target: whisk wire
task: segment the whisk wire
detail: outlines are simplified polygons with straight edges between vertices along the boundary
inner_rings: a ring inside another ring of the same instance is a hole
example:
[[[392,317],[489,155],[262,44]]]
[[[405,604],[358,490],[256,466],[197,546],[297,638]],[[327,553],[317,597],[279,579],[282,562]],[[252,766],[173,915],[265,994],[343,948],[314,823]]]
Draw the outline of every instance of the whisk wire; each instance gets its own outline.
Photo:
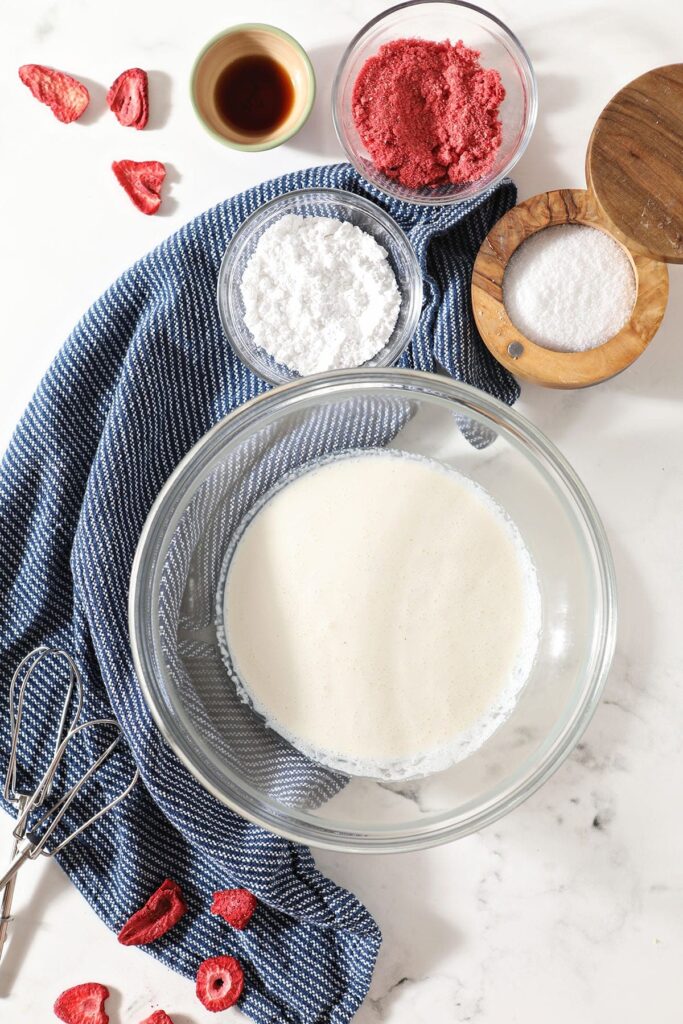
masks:
[[[34,807],[40,805],[49,794],[55,772],[48,778],[47,773],[33,794],[17,792],[17,772],[19,743],[21,734],[26,690],[36,669],[46,658],[51,657],[65,660],[69,670],[69,680],[57,727],[53,760],[62,742],[67,724],[70,718],[69,728],[73,728],[77,723],[81,715],[83,703],[83,694],[80,673],[72,657],[64,649],[52,649],[42,644],[26,656],[17,667],[11,680],[9,692],[9,714],[11,741],[10,753],[3,791],[4,799],[17,805],[21,797],[35,798]],[[72,711],[72,698],[75,691],[77,695],[75,704]]]
[[[80,673],[74,660],[67,651],[41,645],[24,657],[14,672],[9,689],[9,716],[11,735],[10,753],[3,789],[4,798],[15,805],[19,814],[13,830],[14,840],[11,865],[0,880],[0,891],[4,890],[0,914],[0,958],[6,938],[10,921],[16,875],[26,860],[34,860],[40,855],[53,856],[126,798],[139,780],[139,771],[134,770],[131,780],[123,790],[50,849],[48,843],[79,792],[111,755],[119,744],[123,735],[116,719],[104,718],[80,722],[83,706],[83,690]],[[57,727],[54,749],[48,766],[33,793],[18,791],[18,757],[27,689],[37,668],[48,657],[65,660],[68,670],[68,682]],[[42,808],[52,789],[58,768],[71,741],[85,730],[94,728],[109,728],[117,731],[116,737],[67,791],[37,817],[31,818],[37,810]],[[27,837],[27,831],[34,835],[48,822],[47,826],[36,842]]]
[[[69,672],[67,686],[57,727],[53,760],[60,746],[71,714],[69,729],[77,724],[82,711],[83,695],[80,673],[72,657],[63,649],[51,649],[45,645],[41,645],[26,656],[16,668],[11,681],[9,691],[9,717],[11,741],[10,752],[3,790],[4,798],[16,806],[20,818],[31,796],[35,807],[42,805],[50,792],[54,776],[54,771],[43,779],[33,794],[19,791],[17,780],[18,757],[24,710],[26,691],[37,668],[48,657],[66,661]],[[16,875],[16,869],[4,891],[0,911],[0,959],[3,951],[11,919]],[[15,865],[17,856],[21,855],[21,844],[25,835],[25,825],[23,830],[15,827],[11,864]],[[75,690],[77,694],[75,705],[72,700]]]
[[[45,848],[50,838],[54,833],[69,807],[79,792],[110,756],[121,741],[120,727],[116,719],[94,719],[77,725],[69,731],[58,748],[36,792],[45,787],[50,788],[56,771],[67,747],[74,737],[85,730],[93,728],[112,728],[118,730],[118,735],[88,768],[78,780],[47,810],[31,823],[30,832],[35,833],[47,820],[52,819],[38,841],[31,844],[30,860],[42,853],[50,857],[61,850],[69,842],[84,831],[127,796],[139,778],[139,773],[135,771],[132,780],[126,788],[72,832],[53,849],[47,851]],[[40,805],[33,796],[28,801],[15,826],[14,833],[17,838],[26,833],[26,827],[34,810]]]

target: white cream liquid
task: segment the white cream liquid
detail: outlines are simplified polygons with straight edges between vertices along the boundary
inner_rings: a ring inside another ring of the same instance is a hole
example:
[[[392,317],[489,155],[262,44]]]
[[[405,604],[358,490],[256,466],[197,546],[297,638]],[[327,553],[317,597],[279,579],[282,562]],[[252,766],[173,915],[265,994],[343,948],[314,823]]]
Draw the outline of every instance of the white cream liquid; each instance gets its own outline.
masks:
[[[534,660],[540,626],[540,595],[534,566],[516,527],[486,491],[467,478],[432,461],[402,453],[381,451],[334,458],[294,477],[266,500],[243,530],[229,562],[222,610],[226,644],[242,695],[286,740],[319,762],[350,773],[397,779],[441,770],[474,752],[510,714]]]

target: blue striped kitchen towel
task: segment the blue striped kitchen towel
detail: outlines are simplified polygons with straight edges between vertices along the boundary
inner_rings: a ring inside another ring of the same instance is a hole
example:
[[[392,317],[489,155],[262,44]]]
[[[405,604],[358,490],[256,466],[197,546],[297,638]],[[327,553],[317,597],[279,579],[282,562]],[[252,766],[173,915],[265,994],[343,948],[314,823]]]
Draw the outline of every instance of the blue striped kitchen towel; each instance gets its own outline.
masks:
[[[267,387],[239,362],[222,332],[214,300],[218,269],[228,241],[245,217],[264,201],[296,188],[317,186],[347,189],[383,205],[410,235],[426,281],[426,298],[419,326],[399,364],[429,371],[441,369],[512,404],[518,385],[487,353],[472,322],[468,295],[473,260],[488,229],[515,203],[515,186],[507,181],[475,200],[451,207],[415,206],[385,197],[344,164],[310,169],[264,183],[222,203],[189,223],[123,274],[82,318],[47,372],[16,431],[0,468],[0,760],[8,758],[8,683],[15,665],[38,643],[61,646],[73,653],[83,674],[86,716],[117,715],[128,742],[121,764],[105,775],[92,798],[98,805],[137,761],[143,781],[126,801],[60,854],[61,865],[110,929],[117,929],[167,875],[184,889],[191,910],[177,927],[147,949],[170,967],[192,978],[201,960],[221,952],[236,955],[246,970],[243,1010],[259,1023],[342,1024],[351,1018],[366,994],[381,938],[376,925],[360,902],[317,872],[310,852],[241,819],[204,791],[165,744],[152,721],[135,676],[128,643],[127,592],[133,556],[144,520],[162,484],[196,440],[233,409]],[[208,912],[212,891],[235,885],[249,887],[262,901],[249,929],[234,931]],[[39,675],[26,708],[30,744],[53,714],[48,680]],[[64,771],[75,778],[81,755],[75,749]],[[21,751],[27,769],[31,751]]]

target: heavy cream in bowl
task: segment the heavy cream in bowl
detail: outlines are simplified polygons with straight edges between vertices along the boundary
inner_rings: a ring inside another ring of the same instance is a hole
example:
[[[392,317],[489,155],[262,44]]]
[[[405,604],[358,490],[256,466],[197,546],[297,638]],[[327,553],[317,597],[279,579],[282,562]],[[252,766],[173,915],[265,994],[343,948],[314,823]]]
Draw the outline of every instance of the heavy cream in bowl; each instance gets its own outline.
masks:
[[[474,753],[511,714],[534,663],[541,626],[541,595],[534,565],[517,526],[482,486],[435,460],[398,451],[376,450],[336,455],[288,476],[258,503],[227,552],[218,595],[218,634],[223,656],[239,694],[282,736],[314,761],[349,774],[389,779],[421,776],[447,768]]]

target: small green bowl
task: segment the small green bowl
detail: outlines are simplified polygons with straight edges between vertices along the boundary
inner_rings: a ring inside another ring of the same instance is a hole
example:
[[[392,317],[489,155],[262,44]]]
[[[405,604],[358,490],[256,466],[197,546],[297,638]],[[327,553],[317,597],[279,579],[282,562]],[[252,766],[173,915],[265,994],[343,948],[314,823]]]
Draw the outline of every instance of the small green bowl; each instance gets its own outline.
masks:
[[[313,106],[316,90],[315,76],[309,57],[299,43],[287,33],[273,26],[256,23],[248,23],[235,26],[212,38],[201,51],[194,64],[190,84],[191,99],[198,119],[211,135],[226,145],[238,150],[258,152],[274,148],[289,140],[300,130],[308,118]],[[253,54],[267,54],[285,68],[293,83],[295,97],[292,110],[283,123],[268,133],[257,134],[242,132],[229,126],[219,114],[215,100],[215,90],[219,75],[232,61]]]

